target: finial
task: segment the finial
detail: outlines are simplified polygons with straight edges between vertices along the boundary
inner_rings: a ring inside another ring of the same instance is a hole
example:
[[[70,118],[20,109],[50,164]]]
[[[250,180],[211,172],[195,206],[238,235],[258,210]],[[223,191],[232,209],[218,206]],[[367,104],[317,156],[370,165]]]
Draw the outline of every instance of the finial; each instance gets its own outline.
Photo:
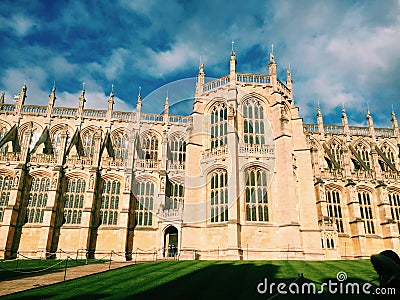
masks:
[[[232,40],[231,44],[232,42],[232,52],[234,52],[234,41]]]
[[[56,86],[56,81],[54,79],[53,84],[53,88],[57,87]]]
[[[138,96],[142,97],[141,96],[141,86],[139,86],[139,92]]]
[[[82,82],[82,90],[85,91],[85,82]]]
[[[370,111],[369,104],[367,101],[367,115],[370,115]]]
[[[391,105],[392,111],[394,114],[394,108],[393,104]]]
[[[288,70],[291,71],[291,68],[290,59],[288,65]]]
[[[111,91],[113,94],[114,90],[114,84],[112,84],[112,89]]]
[[[273,55],[274,51],[274,46],[275,45],[271,44],[271,52]]]

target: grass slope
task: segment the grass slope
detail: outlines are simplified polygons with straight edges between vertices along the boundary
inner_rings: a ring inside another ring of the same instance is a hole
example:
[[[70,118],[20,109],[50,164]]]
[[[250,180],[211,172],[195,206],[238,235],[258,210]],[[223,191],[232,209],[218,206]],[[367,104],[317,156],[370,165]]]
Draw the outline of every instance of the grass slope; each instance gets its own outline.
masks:
[[[346,272],[348,277],[347,282],[367,282],[377,277],[369,261],[364,261],[178,261],[154,262],[135,265],[50,286],[39,288],[5,297],[5,299],[157,299],[269,299],[271,294],[258,294],[257,285],[267,277],[269,282],[282,282],[289,284],[298,278],[298,273],[303,273],[305,278],[320,282],[336,278],[336,274],[341,271]],[[373,297],[364,295],[358,297],[350,296],[322,294],[324,295],[304,295],[288,296],[280,295],[272,299],[374,299]]]

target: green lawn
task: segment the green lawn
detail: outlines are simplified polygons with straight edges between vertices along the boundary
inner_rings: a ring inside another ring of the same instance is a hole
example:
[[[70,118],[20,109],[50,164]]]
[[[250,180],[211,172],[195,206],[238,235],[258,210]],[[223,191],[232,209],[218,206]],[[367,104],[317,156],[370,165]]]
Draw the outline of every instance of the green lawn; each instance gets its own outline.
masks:
[[[23,259],[21,260],[0,260],[0,281],[10,280],[19,278],[35,276],[55,272],[59,272],[63,271],[65,267],[69,268],[72,267],[86,264],[97,263],[103,263],[105,260],[96,260],[92,259],[84,260],[85,259],[80,260],[68,259],[67,265],[65,260],[58,260],[50,259],[46,260],[36,259],[27,260]]]
[[[298,278],[298,273],[303,273],[306,281],[311,280],[319,282],[335,279],[338,272],[343,271],[347,273],[348,278],[345,282],[356,282],[365,283],[377,277],[375,272],[368,260],[361,261],[174,261],[145,263],[97,274],[74,280],[46,287],[39,288],[5,297],[5,299],[158,299],[186,299],[190,300],[205,299],[269,299],[273,294],[258,294],[256,286],[266,278],[271,282],[289,284]],[[374,299],[373,297],[364,295],[357,297],[353,296],[331,295],[326,293],[322,295],[307,295],[286,296],[280,295],[272,299]]]

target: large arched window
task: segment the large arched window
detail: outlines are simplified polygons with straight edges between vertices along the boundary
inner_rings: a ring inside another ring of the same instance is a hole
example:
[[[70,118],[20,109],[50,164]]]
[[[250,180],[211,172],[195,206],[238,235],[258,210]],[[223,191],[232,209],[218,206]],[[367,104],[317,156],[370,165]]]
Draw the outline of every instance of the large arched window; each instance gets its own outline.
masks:
[[[365,191],[359,191],[358,194],[359,205],[360,207],[361,218],[363,221],[366,234],[375,234],[374,219],[372,202],[371,201],[371,195],[369,192]]]
[[[85,180],[81,179],[68,179],[67,186],[64,198],[64,212],[65,224],[81,224],[82,213],[83,209],[84,197],[86,186]]]
[[[48,198],[48,194],[50,186],[50,179],[43,177],[34,177],[32,180],[27,208],[27,223],[43,223],[44,211],[45,206],[46,208]]]
[[[166,210],[173,209],[178,209],[178,205],[183,202],[184,196],[184,185],[180,183],[171,182],[167,191],[167,196],[165,200],[165,208]]]
[[[142,142],[143,150],[143,158],[147,160],[151,160],[155,161],[158,160],[158,142],[159,144],[157,137],[154,133],[150,133],[145,137],[144,137]]]
[[[267,173],[265,170],[257,168],[251,168],[246,170],[245,176],[246,186],[245,192],[246,214],[246,221],[257,221],[264,222],[269,221],[268,205],[267,188]]]
[[[118,225],[118,217],[120,197],[120,192],[121,186],[119,180],[104,180],[102,184],[102,190],[100,212],[100,224],[107,225]]]
[[[153,205],[155,193],[155,186],[153,182],[149,181],[143,181],[136,184],[136,210],[135,215],[136,225],[141,226],[152,226],[153,219],[152,218]]]
[[[228,221],[228,174],[226,170],[222,169],[217,169],[211,176],[211,185],[210,183],[211,189],[210,195],[211,205],[211,222],[221,222]]]
[[[0,127],[0,141],[1,141],[8,131],[6,127],[2,127],[1,129]],[[9,143],[7,143],[0,148],[0,152],[4,153],[8,152],[8,146],[7,144]]]
[[[92,130],[87,130],[83,135],[83,148],[84,156],[89,157],[93,157],[94,153],[94,149],[95,143],[94,136],[95,132]]]
[[[369,150],[367,146],[362,143],[360,143],[356,146],[356,150],[359,156],[364,163],[370,168],[370,159]]]
[[[343,153],[341,145],[337,141],[333,140],[330,146],[330,148],[331,152],[333,156],[333,157],[339,165],[341,168],[342,166],[342,153]]]
[[[250,99],[245,101],[243,105],[244,129],[244,143],[250,145],[265,145],[265,130],[264,115],[263,108],[260,103],[254,99]]]
[[[343,220],[341,205],[341,195],[339,191],[337,190],[332,189],[326,191],[327,206],[328,210],[328,215],[331,220],[336,224],[337,230],[340,233],[344,233]]]
[[[184,165],[186,158],[186,144],[183,138],[179,137],[173,137],[170,142],[169,145],[170,153],[169,158],[172,162],[177,163]]]
[[[389,197],[389,202],[390,206],[391,214],[392,219],[397,223],[399,231],[400,231],[400,195],[399,193],[394,191],[390,191],[388,195]]]
[[[395,155],[391,147],[386,143],[384,143],[381,149],[384,154],[388,160],[392,163],[393,166],[395,166]],[[387,163],[379,159],[379,163],[383,171],[389,171],[392,169],[386,164]]]
[[[114,136],[113,140],[113,144],[115,156],[115,158],[120,158],[124,160],[128,159],[129,147],[129,139],[127,134],[122,132],[117,132]]]
[[[7,207],[9,202],[10,192],[13,182],[13,178],[9,176],[0,176],[0,222],[4,221],[3,220],[5,207],[6,208]]]
[[[214,105],[211,111],[211,149],[213,149],[223,145],[227,145],[227,127],[228,123],[227,108],[224,103],[221,103]]]

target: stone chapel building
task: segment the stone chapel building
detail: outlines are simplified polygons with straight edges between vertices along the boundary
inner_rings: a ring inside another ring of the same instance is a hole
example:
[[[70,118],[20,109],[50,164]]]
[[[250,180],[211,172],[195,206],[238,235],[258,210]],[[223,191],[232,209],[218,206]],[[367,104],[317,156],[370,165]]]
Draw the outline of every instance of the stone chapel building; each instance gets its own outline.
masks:
[[[55,86],[50,94],[47,106],[25,105],[28,88],[24,85],[14,104],[5,104],[3,92],[0,104],[0,258],[12,258],[22,254],[31,257],[53,257],[58,253],[83,253],[89,257],[100,257],[112,251],[115,259],[150,259],[165,257],[184,259],[350,259],[365,258],[384,249],[399,250],[400,206],[400,192],[399,127],[393,111],[391,128],[375,128],[368,110],[366,127],[350,126],[343,108],[341,126],[325,125],[318,106],[317,124],[304,124],[294,101],[290,71],[284,83],[277,78],[277,67],[272,52],[269,59],[268,74],[245,74],[236,71],[236,55],[232,49],[229,74],[205,83],[204,65],[200,65],[191,116],[170,116],[167,96],[163,114],[150,114],[141,112],[142,100],[139,94],[135,112],[113,111],[114,93],[110,93],[107,110],[85,109],[85,90],[83,90],[76,108],[57,107]]]

